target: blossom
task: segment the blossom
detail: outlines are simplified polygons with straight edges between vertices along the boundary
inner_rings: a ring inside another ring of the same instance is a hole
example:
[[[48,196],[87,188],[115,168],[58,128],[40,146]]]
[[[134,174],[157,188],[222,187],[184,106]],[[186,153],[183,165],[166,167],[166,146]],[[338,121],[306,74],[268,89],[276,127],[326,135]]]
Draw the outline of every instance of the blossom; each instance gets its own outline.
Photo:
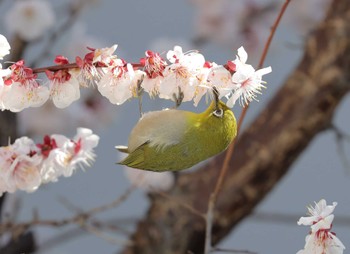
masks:
[[[8,76],[11,74],[11,70],[9,69],[2,69],[2,66],[0,62],[0,110],[4,110],[5,108],[5,104],[4,106],[2,97],[6,89],[4,86],[4,80],[3,78]],[[8,55],[10,51],[10,46],[5,36],[4,36],[0,34],[0,60],[2,60],[4,56]],[[1,189],[0,191],[1,193]]]
[[[108,48],[103,48],[94,50],[94,54],[92,63],[96,64],[99,66],[109,66],[112,60],[117,58],[117,56],[113,54],[117,48],[119,46],[115,44],[112,47]]]
[[[145,52],[146,57],[145,58],[141,58],[140,61],[141,65],[145,67],[143,69],[146,74],[146,76],[143,80],[142,84],[141,85],[145,91],[149,93],[151,97],[159,93],[159,86],[163,79],[163,71],[164,71],[167,64],[160,56],[159,54],[149,50]]]
[[[134,96],[137,96],[137,86],[144,74],[143,72],[138,70],[134,71],[131,64],[127,64],[123,59],[116,59],[112,65],[108,67],[106,73],[97,84],[98,89],[101,94],[107,98],[113,104],[119,105],[123,103],[127,100]]]
[[[5,20],[6,28],[11,32],[17,34],[24,40],[31,41],[36,39],[43,35],[46,31],[52,27],[55,21],[55,16],[52,7],[48,1],[40,0],[28,0],[24,1],[15,1],[11,9],[7,12],[5,16]]]
[[[307,225],[311,226],[311,232],[306,236],[304,249],[297,252],[297,254],[342,254],[345,248],[341,241],[337,238],[335,233],[331,231],[332,227],[332,223],[334,218],[333,212],[337,203],[333,201],[333,205],[328,205],[327,207],[326,201],[323,199],[316,203],[315,201],[315,207],[308,207],[309,217],[301,217],[298,222],[298,225]]]
[[[238,55],[233,62],[235,68],[235,72],[232,76],[232,82],[234,85],[232,94],[227,96],[228,97],[227,106],[232,107],[238,99],[242,105],[246,105],[253,100],[256,100],[257,94],[261,94],[261,89],[265,87],[262,80],[262,76],[271,72],[272,71],[271,67],[264,68],[256,71],[252,66],[246,63],[248,56],[246,52],[242,46],[238,50]]]
[[[87,48],[92,52],[87,53],[84,57],[83,59],[78,56],[76,58],[76,63],[80,69],[80,72],[78,76],[79,83],[83,86],[87,87],[92,86],[98,82],[101,78],[102,74],[103,73],[101,68],[96,68],[95,64],[94,66],[95,49],[91,48]]]
[[[41,184],[50,182],[57,181],[60,176],[71,176],[77,166],[90,166],[95,156],[93,149],[97,146],[99,139],[98,135],[93,134],[91,130],[83,128],[78,128],[76,135],[72,140],[62,135],[55,134],[50,136],[46,135],[42,143],[35,144],[34,141],[26,137],[22,137],[16,140],[14,144],[3,147],[0,147],[0,195],[5,192],[13,192],[19,189],[29,192],[35,191]]]
[[[317,204],[315,201],[315,207],[310,206],[307,208],[310,216],[306,217],[301,217],[297,223],[299,224],[297,225],[313,225],[327,217],[332,214],[337,204],[338,203],[334,202],[332,204],[327,206],[325,199],[321,199]]]
[[[5,108],[13,112],[18,112],[28,107],[38,107],[44,104],[47,100],[49,96],[49,92],[47,88],[39,85],[36,81],[32,80],[24,85],[18,82],[12,83],[11,88],[7,92],[3,94],[3,101]]]
[[[42,179],[43,183],[53,182],[57,181],[60,176],[63,175],[70,176],[73,171],[71,167],[67,167],[66,162],[66,158],[70,156],[66,150],[66,144],[70,144],[71,140],[63,135],[54,134],[54,135],[44,137],[43,143],[36,144],[44,158],[41,168],[40,173],[41,171]],[[67,171],[70,173],[65,173]]]
[[[164,77],[160,75],[154,78],[149,78],[146,74],[142,81],[141,86],[144,90],[144,91],[148,93],[151,98],[159,94],[159,88],[161,84],[163,81]]]
[[[161,58],[159,54],[150,50],[147,50],[145,53],[146,57],[140,59],[140,62],[143,67],[144,65],[144,70],[149,78],[155,78],[159,76],[163,76],[163,72],[167,63],[163,60],[165,59]]]
[[[310,234],[306,236],[305,241],[306,242],[303,250],[298,251],[297,254],[342,254],[345,248],[345,247],[341,241],[336,237],[335,233],[331,232],[328,230],[320,230],[316,232],[311,232]]]
[[[79,83],[75,74],[75,73],[65,69],[63,69],[54,72],[46,71],[47,76],[50,81],[49,85],[50,87],[50,96],[55,106],[59,108],[64,108],[68,106],[73,102],[80,98],[80,94]],[[69,64],[68,59],[62,56],[57,56],[54,63],[61,64]]]
[[[86,128],[78,128],[76,136],[71,140],[61,135],[52,135],[51,138],[54,139],[58,147],[59,148],[52,151],[55,153],[55,159],[54,164],[58,166],[62,172],[65,177],[70,177],[75,170],[78,166],[84,169],[84,166],[90,166],[94,160],[95,156],[93,149],[98,145],[99,139],[97,135],[93,134],[91,130]]]
[[[205,62],[204,56],[196,52],[183,53],[181,47],[175,45],[174,50],[168,51],[167,56],[168,59],[172,64],[166,67],[163,73],[164,78],[159,88],[159,98],[186,101],[192,100],[195,94],[196,89],[195,85],[196,77],[199,74],[203,67]]]
[[[35,152],[35,145],[33,141],[27,137],[23,137],[16,140],[14,144],[4,147],[0,147],[0,177],[3,183],[6,183],[6,186],[0,187],[1,190],[5,190],[9,192],[13,192],[17,189],[24,190],[30,192],[36,190],[41,183],[41,179],[39,166],[43,158]]]
[[[218,90],[219,94],[219,98],[220,98],[228,94],[232,89],[231,74],[224,66],[213,63],[206,62],[202,70],[197,76],[197,80],[198,84],[195,85],[196,89],[194,99],[194,105],[197,106],[202,97],[209,92],[210,95],[214,87]]]
[[[1,69],[1,63],[0,66],[0,110],[5,110],[6,108],[6,106],[4,104],[3,97],[4,93],[10,89],[8,87],[4,85],[4,78],[10,75],[11,74],[11,70],[9,69]]]
[[[57,181],[58,177],[62,175],[66,177],[70,177],[79,165],[82,169],[85,166],[90,166],[94,160],[95,156],[93,150],[97,145],[100,138],[89,129],[83,128],[78,128],[76,136],[72,139],[67,138],[64,135],[54,134],[50,136],[44,136],[44,143],[36,145],[40,148],[42,154],[45,158],[42,165],[41,172],[43,178],[43,182]]]
[[[0,35],[0,59],[2,60],[4,56],[8,55],[10,52],[11,47],[10,46],[6,38],[6,37],[1,34]]]
[[[40,86],[36,80],[37,75],[33,73],[33,70],[25,66],[23,60],[21,60],[10,66],[11,72],[10,76],[6,77],[5,84],[3,88],[2,94],[0,98],[3,109],[7,109],[13,112],[18,112],[28,107],[38,107],[44,104],[47,100],[49,96],[49,92],[48,88],[44,86]]]

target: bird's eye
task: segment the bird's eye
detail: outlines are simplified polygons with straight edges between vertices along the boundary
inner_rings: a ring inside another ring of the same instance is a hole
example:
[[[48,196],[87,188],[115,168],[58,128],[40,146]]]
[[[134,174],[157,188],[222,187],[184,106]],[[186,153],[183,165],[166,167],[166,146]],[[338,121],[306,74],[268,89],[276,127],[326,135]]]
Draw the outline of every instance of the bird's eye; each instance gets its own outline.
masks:
[[[216,117],[220,117],[220,119],[223,115],[223,109],[218,109],[213,112],[213,113]]]

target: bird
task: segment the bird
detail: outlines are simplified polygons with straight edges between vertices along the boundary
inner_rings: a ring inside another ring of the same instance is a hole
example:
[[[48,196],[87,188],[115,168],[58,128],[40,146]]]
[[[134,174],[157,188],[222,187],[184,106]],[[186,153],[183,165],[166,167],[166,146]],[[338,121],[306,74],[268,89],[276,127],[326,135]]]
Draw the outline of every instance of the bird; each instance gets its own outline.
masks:
[[[237,123],[233,112],[226,105],[223,101],[219,100],[218,92],[214,88],[214,98],[204,112],[200,113],[175,109],[167,109],[159,111],[154,111],[146,113],[142,116],[129,135],[128,146],[115,146],[118,151],[129,154],[118,164],[138,169],[158,172],[169,171],[177,171],[189,168],[202,161],[224,151],[235,138],[237,134]]]

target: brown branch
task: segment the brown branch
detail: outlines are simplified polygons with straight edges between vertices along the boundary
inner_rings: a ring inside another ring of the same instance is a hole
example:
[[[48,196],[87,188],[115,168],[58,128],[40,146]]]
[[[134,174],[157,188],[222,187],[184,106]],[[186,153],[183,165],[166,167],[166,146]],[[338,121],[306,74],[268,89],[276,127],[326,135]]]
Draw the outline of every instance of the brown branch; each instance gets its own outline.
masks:
[[[305,45],[305,53],[297,68],[291,74],[283,86],[263,111],[252,123],[236,142],[234,153],[230,159],[228,171],[221,192],[226,194],[218,196],[216,208],[213,219],[213,244],[217,243],[224,237],[244,218],[252,212],[254,208],[279,181],[290,168],[293,163],[315,137],[325,129],[329,127],[335,110],[341,100],[350,89],[350,21],[350,2],[346,0],[334,0],[324,21],[310,36]],[[157,196],[151,198],[151,205],[145,217],[139,224],[131,239],[135,245],[125,248],[123,254],[140,253],[185,253],[189,251],[196,254],[203,253],[203,249],[205,237],[205,224],[202,219],[187,210],[161,197]],[[206,211],[210,192],[215,186],[221,164],[226,154],[221,154],[195,172],[180,175],[177,180],[177,184],[168,194],[192,206],[198,211]]]
[[[51,71],[55,71],[69,69],[79,68],[79,66],[75,63],[71,63],[67,64],[57,65],[42,67],[38,68],[34,68],[33,71],[35,73],[42,73],[46,71],[47,70]],[[144,67],[141,64],[137,63],[131,63],[131,65],[135,68],[139,68]]]
[[[35,73],[42,73],[46,71],[47,70],[51,71],[55,71],[69,69],[79,68],[77,64],[75,63],[68,63],[70,64],[59,65],[49,66],[37,68],[34,68],[33,71]]]

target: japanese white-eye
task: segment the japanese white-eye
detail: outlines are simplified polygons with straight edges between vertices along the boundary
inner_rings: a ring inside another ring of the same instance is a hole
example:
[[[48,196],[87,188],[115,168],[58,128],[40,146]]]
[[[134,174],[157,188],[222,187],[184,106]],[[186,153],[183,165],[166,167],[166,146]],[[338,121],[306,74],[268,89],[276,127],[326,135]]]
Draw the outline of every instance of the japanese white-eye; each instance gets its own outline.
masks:
[[[118,164],[124,165],[135,168],[152,171],[174,171],[186,169],[196,164],[225,150],[232,141],[237,136],[237,126],[235,117],[233,113],[218,97],[214,91],[214,99],[206,110],[201,113],[172,109],[150,112],[143,115],[131,132],[128,142],[128,147],[122,146],[115,146],[119,151],[128,153],[128,156]]]

